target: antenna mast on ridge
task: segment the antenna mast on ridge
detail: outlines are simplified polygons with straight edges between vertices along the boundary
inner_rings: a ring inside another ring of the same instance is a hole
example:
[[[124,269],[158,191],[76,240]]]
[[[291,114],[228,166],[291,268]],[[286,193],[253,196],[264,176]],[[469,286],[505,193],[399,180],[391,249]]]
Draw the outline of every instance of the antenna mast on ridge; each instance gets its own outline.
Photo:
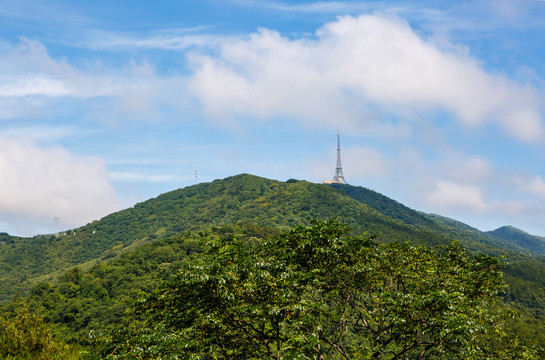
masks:
[[[337,153],[336,172],[334,178],[334,182],[346,184],[345,177],[344,179],[342,168],[341,159],[340,138],[340,132],[338,132],[337,137],[337,142],[338,144],[337,149]]]
[[[338,131],[337,138],[337,155],[336,170],[335,175],[332,180],[327,180],[323,182],[325,183],[330,183],[347,184],[343,174],[341,160],[340,136],[340,131]]]

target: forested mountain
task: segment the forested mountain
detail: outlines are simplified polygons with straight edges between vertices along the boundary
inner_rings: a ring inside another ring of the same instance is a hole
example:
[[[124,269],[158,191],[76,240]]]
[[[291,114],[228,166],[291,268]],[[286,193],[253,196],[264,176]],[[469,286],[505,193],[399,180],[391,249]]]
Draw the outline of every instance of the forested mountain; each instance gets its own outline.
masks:
[[[312,219],[324,219],[337,218],[351,227],[355,233],[367,232],[378,237],[383,242],[406,242],[428,245],[448,244],[451,239],[460,240],[464,246],[474,251],[484,252],[494,255],[508,255],[509,259],[518,259],[520,254],[529,254],[531,250],[521,242],[511,241],[512,237],[505,233],[487,234],[452,220],[415,211],[381,194],[365,188],[347,185],[325,185],[293,180],[282,182],[244,174],[172,191],[138,204],[131,208],[114,213],[83,227],[52,235],[41,235],[28,239],[11,237],[5,234],[0,244],[0,302],[4,301],[34,282],[33,279],[50,279],[59,275],[59,271],[77,265],[87,267],[148,242],[187,231],[207,228],[211,226],[242,222],[283,229],[307,223]]]
[[[504,301],[520,308],[526,320],[513,322],[512,326],[533,342],[542,337],[545,311],[545,264],[540,239],[510,228],[485,233],[454,220],[413,210],[381,194],[362,187],[335,184],[327,185],[294,180],[283,182],[244,174],[195,185],[169,192],[79,228],[52,235],[42,235],[31,238],[16,238],[3,233],[0,239],[0,303],[4,304],[2,312],[8,315],[27,305],[47,322],[55,325],[55,331],[66,340],[85,344],[90,330],[119,325],[140,291],[149,292],[177,272],[184,263],[205,249],[205,243],[232,234],[248,242],[259,242],[299,225],[308,225],[312,219],[325,220],[334,218],[350,227],[353,237],[365,234],[375,237],[379,243],[407,243],[433,248],[439,245],[448,245],[454,239],[474,254],[502,255],[505,266],[505,278],[509,285],[502,294]],[[540,325],[532,327],[522,325],[525,321]]]
[[[379,236],[386,241],[411,241],[430,244],[448,243],[447,239],[436,233],[424,230],[386,215],[327,186],[301,181],[280,182],[244,174],[208,183],[200,184],[169,192],[125,210],[114,213],[83,227],[58,234],[11,241],[0,247],[0,302],[14,295],[14,289],[22,290],[27,280],[55,272],[75,265],[104,260],[146,242],[192,230],[207,228],[211,226],[235,223],[239,221],[284,229],[307,223],[312,219],[327,219],[335,217],[349,225],[356,233],[366,231]]]
[[[497,238],[511,242],[511,243],[529,250],[536,254],[545,255],[545,238],[531,235],[521,230],[511,226],[504,226],[494,230],[486,233]]]
[[[366,188],[342,184],[331,184],[330,186],[358,201],[369,206],[383,214],[406,224],[425,231],[441,235],[449,239],[465,240],[464,245],[468,248],[475,251],[482,251],[492,254],[503,254],[503,251],[510,250],[531,255],[533,250],[514,241],[510,241],[510,237],[505,237],[500,234],[495,235],[490,233],[486,233],[455,220],[435,214],[428,214],[416,211],[398,202],[372,190]]]

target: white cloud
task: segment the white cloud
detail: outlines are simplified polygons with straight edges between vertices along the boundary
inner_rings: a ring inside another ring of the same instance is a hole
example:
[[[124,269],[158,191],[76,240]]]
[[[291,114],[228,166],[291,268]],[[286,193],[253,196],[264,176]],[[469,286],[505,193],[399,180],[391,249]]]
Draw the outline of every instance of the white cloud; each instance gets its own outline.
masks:
[[[424,198],[425,202],[432,206],[439,212],[461,214],[465,217],[477,216],[480,217],[505,216],[514,218],[528,211],[528,205],[521,201],[515,200],[488,201],[484,191],[479,186],[468,184],[462,184],[446,181],[437,181],[435,185]]]
[[[345,167],[352,178],[372,178],[387,174],[388,166],[381,153],[373,149],[356,147],[350,147],[342,150],[342,158],[343,164],[349,165],[349,167]],[[335,164],[331,164],[331,167]]]
[[[75,156],[60,148],[41,148],[29,141],[17,141],[0,137],[1,151],[0,156],[0,218],[9,218],[16,225],[16,231],[28,235],[43,230],[32,227],[39,223],[52,225],[53,218],[59,217],[61,226],[66,227],[79,226],[108,214],[117,208],[116,197],[112,188],[108,182],[108,174],[102,160]]]
[[[0,119],[11,119],[26,116],[46,115],[57,114],[68,109],[75,104],[81,105],[85,99],[103,99],[100,106],[95,105],[85,115],[92,113],[101,120],[110,117],[124,118],[127,112],[131,115],[131,119],[142,117],[156,119],[159,115],[161,107],[165,104],[174,108],[187,108],[186,84],[184,78],[175,74],[165,77],[158,75],[154,66],[145,61],[141,62],[129,60],[120,68],[106,68],[98,62],[85,62],[83,67],[77,68],[65,60],[51,57],[44,45],[39,41],[22,38],[17,46],[5,45],[0,48]],[[61,101],[64,106],[58,106]]]
[[[437,153],[420,151],[410,147],[402,147],[394,160],[388,158],[385,162],[397,164],[388,168],[389,173],[374,184],[374,188],[413,208],[450,217],[482,229],[490,229],[508,224],[519,225],[539,218],[543,213],[542,206],[533,201],[528,201],[520,196],[523,182],[518,178],[494,168],[494,162],[481,156],[464,154],[447,146]],[[539,219],[532,224],[539,224]]]
[[[0,133],[0,138],[23,138],[30,139],[34,141],[54,141],[76,135],[79,130],[74,126],[70,125],[58,126],[51,126],[46,124],[42,124],[29,126],[22,126],[18,124],[17,125],[3,129]]]
[[[230,0],[234,3],[239,5],[248,6],[262,7],[267,9],[291,12],[312,13],[320,13],[335,14],[351,12],[363,12],[370,9],[374,4],[372,5],[367,2],[363,3],[359,2],[333,1],[319,1],[300,4],[291,4],[274,1],[265,1],[267,2],[251,0]]]
[[[62,82],[54,79],[50,79],[45,77],[38,76],[36,77],[18,79],[12,82],[5,82],[0,90],[0,96],[5,97],[17,97],[31,95],[63,96],[69,94],[68,90]]]
[[[519,179],[518,184],[520,189],[540,198],[545,198],[545,184],[540,176],[534,176],[529,178],[527,177],[523,179]]]
[[[493,172],[492,167],[488,160],[480,156],[463,157],[461,154],[452,154],[442,160],[440,165],[443,169],[442,173],[444,174],[454,181],[464,183],[472,183],[489,179]]]
[[[42,96],[50,97],[71,96],[83,98],[111,94],[112,90],[108,78],[97,74],[79,71],[66,62],[52,58],[43,44],[38,41],[21,37],[19,45],[12,47],[5,47],[0,54],[0,97],[11,97]]]
[[[155,32],[141,36],[137,36],[107,32],[92,32],[90,37],[81,42],[77,43],[78,47],[96,49],[104,49],[118,51],[140,49],[138,50],[157,49],[180,51],[184,51],[193,47],[206,47],[217,46],[218,37],[199,33],[205,28],[203,27],[195,27],[197,28],[179,29],[171,29]]]
[[[478,187],[471,185],[459,184],[451,182],[439,181],[429,194],[427,197],[427,201],[434,206],[441,209],[464,208],[468,208],[472,211],[479,212],[484,212],[489,209],[489,207],[484,200],[482,192]]]
[[[526,142],[542,138],[543,130],[537,90],[519,85],[501,75],[486,73],[476,61],[460,51],[450,52],[418,37],[402,20],[366,15],[355,18],[347,16],[325,25],[317,33],[317,38],[294,39],[283,37],[279,33],[264,29],[242,40],[225,40],[218,56],[193,54],[190,58],[196,70],[189,86],[199,99],[208,113],[221,119],[238,114],[264,118],[280,115],[301,118],[309,122],[341,125],[365,121],[366,108],[379,108],[382,113],[395,114],[405,109],[420,112],[433,111],[439,108],[449,112],[464,126],[473,127],[494,122],[516,138]]]

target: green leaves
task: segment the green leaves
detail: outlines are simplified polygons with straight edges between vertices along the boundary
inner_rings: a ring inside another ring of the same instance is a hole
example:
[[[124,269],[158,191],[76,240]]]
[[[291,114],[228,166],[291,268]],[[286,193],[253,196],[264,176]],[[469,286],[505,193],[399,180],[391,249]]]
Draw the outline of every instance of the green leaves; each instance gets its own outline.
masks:
[[[3,359],[10,359],[14,360],[21,359],[38,359],[42,360],[55,359],[77,359],[74,349],[54,339],[50,328],[45,324],[41,318],[29,314],[28,310],[24,309],[13,319],[4,319],[0,317],[0,357]]]
[[[324,222],[314,222],[308,227],[299,227],[261,243],[248,243],[231,236],[212,241],[207,252],[187,265],[173,278],[140,303],[139,313],[148,319],[144,332],[163,338],[170,335],[181,358],[218,359],[353,359],[395,359],[424,358],[433,355],[438,358],[492,356],[481,341],[499,325],[497,292],[502,288],[501,265],[498,259],[487,256],[470,257],[457,242],[436,251],[424,247],[395,243],[381,246],[368,236],[356,238],[348,236],[349,228],[335,220]],[[134,353],[139,338],[134,336],[129,339],[130,346],[116,345],[115,352]],[[112,356],[114,351],[105,346],[101,355]],[[119,343],[115,335],[109,343]]]

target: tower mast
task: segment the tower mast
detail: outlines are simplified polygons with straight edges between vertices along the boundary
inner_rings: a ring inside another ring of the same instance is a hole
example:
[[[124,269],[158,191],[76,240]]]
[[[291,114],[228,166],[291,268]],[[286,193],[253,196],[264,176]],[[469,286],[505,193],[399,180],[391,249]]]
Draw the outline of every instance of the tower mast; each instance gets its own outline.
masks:
[[[343,175],[341,160],[340,136],[340,131],[338,131],[337,138],[337,144],[338,142],[337,151],[337,155],[336,170],[335,175],[332,182],[337,183],[346,184],[346,181]]]

